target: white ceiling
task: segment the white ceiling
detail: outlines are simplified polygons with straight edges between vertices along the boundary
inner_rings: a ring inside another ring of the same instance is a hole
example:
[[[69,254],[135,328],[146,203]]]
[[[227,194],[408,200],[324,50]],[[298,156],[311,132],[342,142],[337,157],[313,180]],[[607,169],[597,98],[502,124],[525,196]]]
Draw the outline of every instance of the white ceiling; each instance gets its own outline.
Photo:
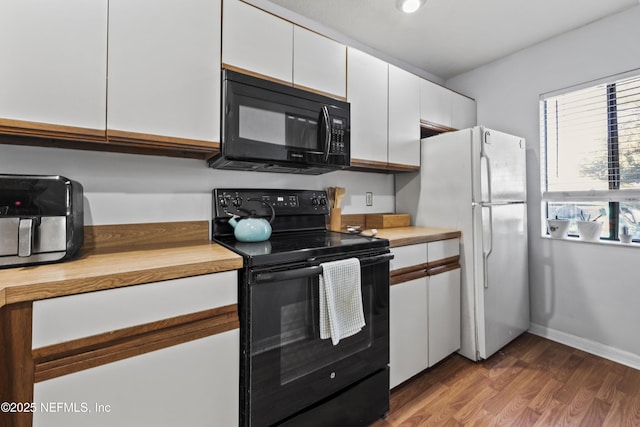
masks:
[[[417,13],[407,15],[395,9],[395,0],[269,0],[276,4],[319,23],[371,48],[446,80],[452,77],[563,33],[624,10],[638,5],[638,0],[429,0]]]

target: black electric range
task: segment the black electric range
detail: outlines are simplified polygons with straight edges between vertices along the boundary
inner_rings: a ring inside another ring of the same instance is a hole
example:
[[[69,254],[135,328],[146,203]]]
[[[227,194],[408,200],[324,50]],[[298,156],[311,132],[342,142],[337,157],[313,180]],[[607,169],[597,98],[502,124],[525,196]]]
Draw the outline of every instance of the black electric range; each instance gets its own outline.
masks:
[[[240,321],[240,426],[368,426],[389,411],[389,260],[393,257],[389,250],[387,240],[326,230],[326,215],[330,212],[325,191],[293,190],[217,189],[213,192],[212,239],[242,256],[244,264],[238,275],[238,305]],[[331,340],[322,339],[319,332],[319,285],[326,263],[357,257],[360,263],[361,293],[365,325],[360,332],[343,339],[335,346]],[[250,213],[254,217],[273,218],[271,238],[260,242],[243,242],[236,240],[229,219],[234,215],[245,216]]]

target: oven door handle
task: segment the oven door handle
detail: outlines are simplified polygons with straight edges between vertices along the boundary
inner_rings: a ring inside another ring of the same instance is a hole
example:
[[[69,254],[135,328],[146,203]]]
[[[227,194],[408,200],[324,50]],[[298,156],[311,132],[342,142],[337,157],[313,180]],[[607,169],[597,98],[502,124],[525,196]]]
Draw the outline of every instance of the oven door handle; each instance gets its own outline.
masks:
[[[254,279],[254,283],[259,284],[259,283],[272,282],[296,279],[320,275],[323,270],[321,266],[312,266],[297,269],[275,272],[264,272],[255,274]],[[386,254],[360,259],[361,266],[368,266],[384,262],[387,262],[394,258],[394,254],[388,253]]]
[[[384,262],[388,262],[394,258],[394,255],[390,253],[386,253],[386,254],[374,256],[373,257],[365,258],[360,259],[360,262],[361,266],[368,266]]]
[[[269,282],[273,282],[296,279],[314,276],[321,274],[323,270],[321,266],[314,266],[312,267],[307,267],[298,269],[275,272],[267,272],[255,274],[254,280],[255,284]]]

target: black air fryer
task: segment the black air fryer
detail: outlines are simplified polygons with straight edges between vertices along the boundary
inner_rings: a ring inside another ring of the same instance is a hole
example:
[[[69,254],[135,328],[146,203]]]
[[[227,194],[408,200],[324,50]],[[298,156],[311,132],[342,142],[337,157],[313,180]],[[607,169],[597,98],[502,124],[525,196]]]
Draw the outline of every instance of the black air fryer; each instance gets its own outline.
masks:
[[[83,244],[84,231],[83,214],[83,188],[79,183],[60,176],[0,175],[0,268],[55,262],[66,260],[74,256]]]

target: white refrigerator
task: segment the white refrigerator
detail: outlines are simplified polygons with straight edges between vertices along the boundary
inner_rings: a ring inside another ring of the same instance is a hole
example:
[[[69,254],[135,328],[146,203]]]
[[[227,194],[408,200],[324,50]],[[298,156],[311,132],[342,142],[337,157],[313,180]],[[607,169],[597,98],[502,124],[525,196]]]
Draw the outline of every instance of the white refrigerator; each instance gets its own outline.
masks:
[[[529,328],[529,300],[527,246],[525,151],[525,139],[478,126],[473,128],[432,136],[421,141],[421,173],[412,175],[398,174],[396,178],[396,212],[411,213],[415,225],[461,229],[461,347],[459,353],[472,360],[486,359]]]

